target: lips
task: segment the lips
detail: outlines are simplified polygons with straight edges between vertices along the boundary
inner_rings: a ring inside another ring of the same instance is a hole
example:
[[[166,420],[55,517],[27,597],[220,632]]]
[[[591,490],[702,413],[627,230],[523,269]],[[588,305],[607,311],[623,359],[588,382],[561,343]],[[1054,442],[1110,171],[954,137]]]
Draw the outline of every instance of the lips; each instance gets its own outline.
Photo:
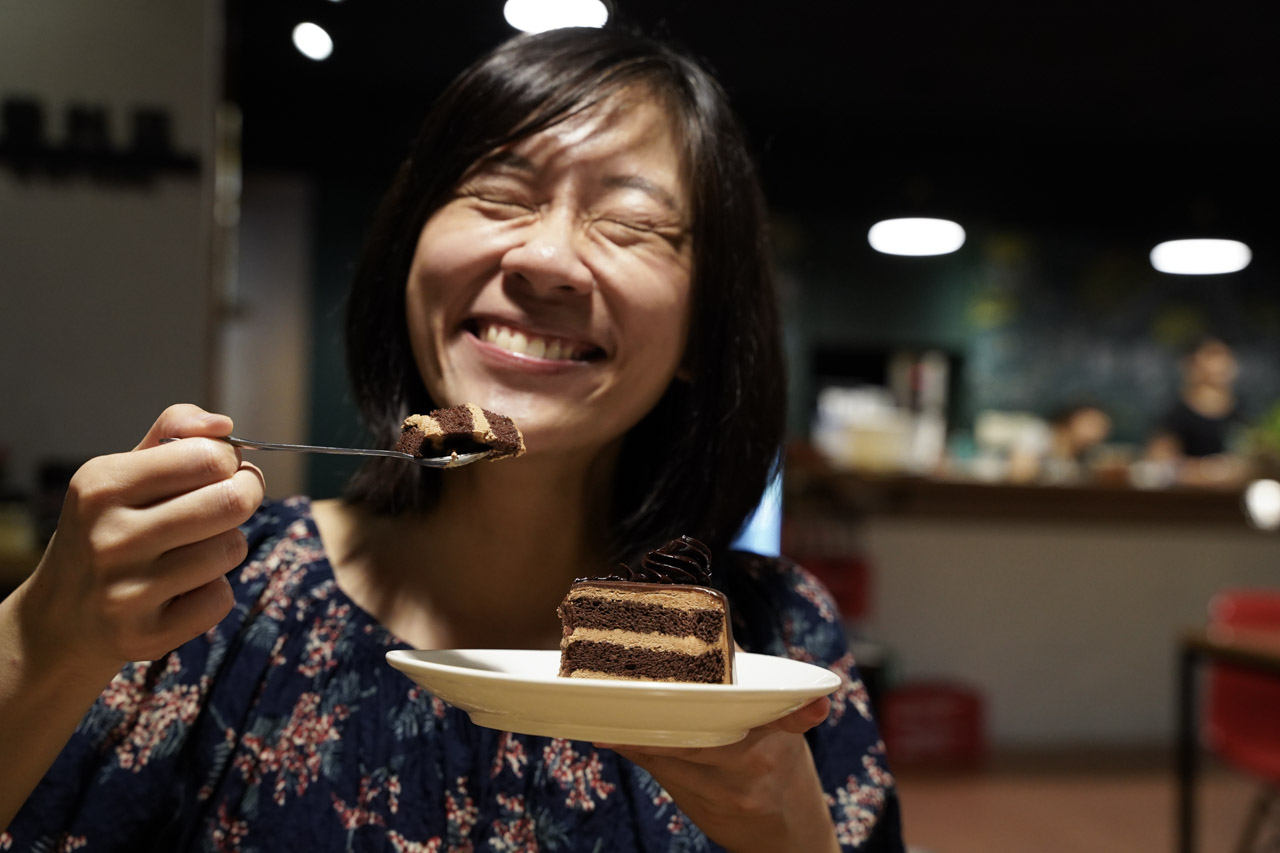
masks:
[[[603,350],[590,343],[559,337],[539,334],[492,321],[474,321],[471,331],[480,340],[508,352],[527,357],[551,361],[590,361],[603,356]]]

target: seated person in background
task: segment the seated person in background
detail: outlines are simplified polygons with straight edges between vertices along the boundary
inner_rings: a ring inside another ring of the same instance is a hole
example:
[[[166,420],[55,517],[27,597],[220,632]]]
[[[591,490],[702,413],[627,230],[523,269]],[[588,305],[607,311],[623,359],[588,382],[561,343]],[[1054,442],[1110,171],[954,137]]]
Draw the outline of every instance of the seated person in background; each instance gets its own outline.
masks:
[[[1112,428],[1112,418],[1096,403],[1080,401],[1062,406],[1043,419],[1034,418],[1020,440],[1010,451],[1008,479],[1014,482],[1040,481],[1050,483],[1076,482],[1084,478],[1088,453],[1108,439]]]
[[[1172,468],[1175,481],[1188,484],[1219,484],[1237,481],[1245,475],[1243,461],[1229,456],[1231,435],[1244,426],[1240,402],[1235,391],[1238,364],[1232,349],[1220,339],[1209,337],[1201,340],[1181,361],[1182,381],[1177,399],[1161,419],[1149,441],[1145,456],[1148,461],[1164,464]]]
[[[1047,455],[1049,460],[1073,463],[1077,465],[1083,463],[1088,452],[1107,440],[1112,430],[1112,420],[1109,414],[1096,403],[1082,402],[1063,407],[1049,417],[1050,434]]]

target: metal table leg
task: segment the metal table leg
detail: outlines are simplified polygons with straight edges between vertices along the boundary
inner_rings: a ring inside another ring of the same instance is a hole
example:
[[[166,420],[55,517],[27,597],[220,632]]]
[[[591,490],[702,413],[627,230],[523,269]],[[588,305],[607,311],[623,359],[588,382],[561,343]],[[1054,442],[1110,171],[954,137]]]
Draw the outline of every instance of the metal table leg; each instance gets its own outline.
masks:
[[[1196,783],[1198,752],[1196,669],[1199,656],[1195,648],[1185,645],[1180,648],[1178,668],[1178,691],[1177,752],[1176,759],[1178,794],[1177,799],[1177,853],[1194,853],[1196,846]]]

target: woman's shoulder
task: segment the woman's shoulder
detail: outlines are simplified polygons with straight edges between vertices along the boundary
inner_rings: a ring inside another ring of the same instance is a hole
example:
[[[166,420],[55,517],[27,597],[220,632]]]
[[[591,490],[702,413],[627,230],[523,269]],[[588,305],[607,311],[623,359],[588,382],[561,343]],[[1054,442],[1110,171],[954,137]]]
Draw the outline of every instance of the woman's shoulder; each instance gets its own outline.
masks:
[[[726,557],[729,566],[724,586],[732,607],[735,637],[746,650],[828,663],[841,657],[847,649],[842,617],[829,591],[813,574],[786,557],[770,556],[741,551],[731,551]]]
[[[840,616],[830,592],[816,576],[794,561],[784,556],[773,556],[744,551],[730,551],[727,558],[730,565],[730,585],[738,587],[738,591],[750,590],[764,594],[777,601],[780,595],[783,604],[798,606],[815,611],[825,621],[839,621]]]

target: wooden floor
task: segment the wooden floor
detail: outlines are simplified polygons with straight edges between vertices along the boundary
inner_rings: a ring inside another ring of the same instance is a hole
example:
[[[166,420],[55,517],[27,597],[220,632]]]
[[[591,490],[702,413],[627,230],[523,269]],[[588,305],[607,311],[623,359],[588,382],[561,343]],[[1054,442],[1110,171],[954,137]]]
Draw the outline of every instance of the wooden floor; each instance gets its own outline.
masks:
[[[897,771],[905,837],[912,853],[1163,853],[1175,852],[1175,780],[1167,760],[1147,756],[1113,757],[1095,761],[1084,755],[1060,760],[1011,760],[974,772]],[[1199,853],[1227,853],[1232,850],[1256,790],[1252,782],[1224,768],[1211,766],[1203,771],[1199,788]]]

